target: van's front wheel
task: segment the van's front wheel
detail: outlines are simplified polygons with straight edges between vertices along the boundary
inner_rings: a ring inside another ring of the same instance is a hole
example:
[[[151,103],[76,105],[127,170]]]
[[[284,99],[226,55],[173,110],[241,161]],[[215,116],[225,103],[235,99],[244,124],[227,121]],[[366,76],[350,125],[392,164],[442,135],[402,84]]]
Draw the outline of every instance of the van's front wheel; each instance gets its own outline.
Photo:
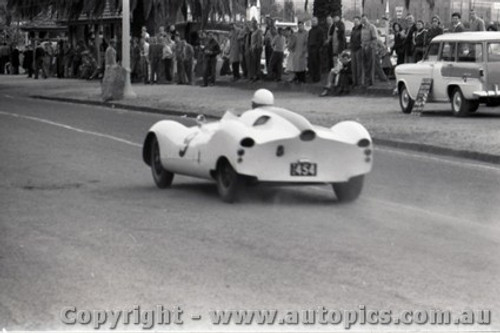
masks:
[[[399,99],[400,105],[402,112],[406,114],[410,114],[412,111],[415,102],[411,97],[405,84],[403,84],[399,90]]]

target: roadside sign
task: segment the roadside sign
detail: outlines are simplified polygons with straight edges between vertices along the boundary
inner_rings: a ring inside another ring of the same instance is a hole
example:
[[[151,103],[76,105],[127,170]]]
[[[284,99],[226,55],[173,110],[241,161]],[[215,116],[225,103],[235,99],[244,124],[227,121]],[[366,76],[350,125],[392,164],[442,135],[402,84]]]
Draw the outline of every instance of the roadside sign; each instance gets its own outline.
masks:
[[[404,7],[402,6],[396,6],[395,8],[396,18],[401,19],[403,17]]]
[[[432,78],[423,78],[417,95],[416,97],[414,110],[416,115],[421,115],[421,111],[422,112],[429,95],[433,80]]]

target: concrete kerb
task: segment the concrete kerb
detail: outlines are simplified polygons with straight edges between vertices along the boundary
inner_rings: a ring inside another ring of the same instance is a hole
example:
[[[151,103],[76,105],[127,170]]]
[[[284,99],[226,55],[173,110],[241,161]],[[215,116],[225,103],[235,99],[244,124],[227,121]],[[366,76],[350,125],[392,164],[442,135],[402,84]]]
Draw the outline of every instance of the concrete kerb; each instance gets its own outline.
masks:
[[[439,156],[456,157],[496,164],[500,164],[500,156],[491,154],[465,150],[460,150],[424,144],[398,141],[382,138],[373,137],[374,144],[387,147],[433,154]],[[150,107],[130,105],[114,102],[107,102],[77,99],[51,96],[34,95],[30,98],[78,104],[99,106],[103,107],[123,109],[126,110],[168,115],[175,116],[186,116],[195,118],[200,114],[194,112],[174,110],[170,109],[168,110]],[[210,115],[205,114],[206,118],[215,120],[221,118],[218,116]]]

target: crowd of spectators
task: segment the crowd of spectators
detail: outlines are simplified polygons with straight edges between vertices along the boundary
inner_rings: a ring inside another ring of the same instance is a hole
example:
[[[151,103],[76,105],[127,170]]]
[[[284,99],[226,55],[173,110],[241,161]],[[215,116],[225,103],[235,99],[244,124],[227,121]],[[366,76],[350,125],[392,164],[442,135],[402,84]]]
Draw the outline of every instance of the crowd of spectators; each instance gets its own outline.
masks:
[[[288,81],[299,84],[320,82],[324,72],[328,73],[324,90],[320,96],[348,93],[353,89],[373,85],[376,79],[387,82],[395,65],[417,62],[423,59],[427,47],[433,38],[446,32],[497,30],[495,25],[488,25],[471,9],[467,30],[462,22],[460,13],[453,13],[450,26],[446,29],[438,16],[434,16],[430,23],[415,19],[413,15],[407,15],[405,19],[391,22],[387,31],[393,38],[389,41],[388,36],[379,36],[380,30],[364,16],[353,17],[353,28],[349,32],[340,16],[326,17],[326,25],[320,26],[317,17],[312,17],[310,30],[306,30],[303,22],[299,21],[296,30],[289,26],[277,26],[272,18],[266,17],[264,26],[260,28],[256,20],[231,24],[231,30],[228,34],[209,30],[196,32],[191,45],[173,25],[166,29],[162,26],[154,35],[143,26],[140,36],[131,38],[130,65],[132,81],[148,84],[161,83],[194,84],[194,77],[202,78],[202,86],[214,85],[217,75],[231,75],[234,81],[245,79],[252,83],[261,80],[282,81],[284,72],[288,73]],[[19,74],[21,65],[29,77],[48,77],[93,79],[102,78],[105,68],[120,61],[120,48],[116,39],[103,40],[98,49],[94,44],[94,37],[85,42],[81,40],[74,45],[62,39],[56,42],[36,40],[21,50],[15,45],[0,44],[0,73]],[[392,55],[396,59],[394,65],[391,60]],[[217,62],[222,60],[222,65],[218,67]]]

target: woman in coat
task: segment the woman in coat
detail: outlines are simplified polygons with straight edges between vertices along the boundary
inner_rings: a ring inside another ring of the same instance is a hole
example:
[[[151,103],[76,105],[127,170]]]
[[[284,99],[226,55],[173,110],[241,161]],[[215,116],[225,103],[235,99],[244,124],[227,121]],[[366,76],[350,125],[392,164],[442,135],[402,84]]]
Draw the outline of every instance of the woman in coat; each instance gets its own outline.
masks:
[[[240,79],[240,40],[239,42],[240,31],[237,26],[233,24],[229,42],[229,60],[234,81]]]
[[[304,28],[304,23],[300,21],[298,23],[298,31],[295,35],[295,45],[293,53],[293,70],[295,74],[296,81],[300,83],[306,83],[306,78],[307,62],[308,32]]]
[[[395,52],[397,56],[397,65],[403,64],[405,59],[405,39],[406,37],[403,30],[401,25],[397,22],[395,22],[392,27],[394,35],[394,44],[392,48],[391,49],[391,56],[393,52]]]

